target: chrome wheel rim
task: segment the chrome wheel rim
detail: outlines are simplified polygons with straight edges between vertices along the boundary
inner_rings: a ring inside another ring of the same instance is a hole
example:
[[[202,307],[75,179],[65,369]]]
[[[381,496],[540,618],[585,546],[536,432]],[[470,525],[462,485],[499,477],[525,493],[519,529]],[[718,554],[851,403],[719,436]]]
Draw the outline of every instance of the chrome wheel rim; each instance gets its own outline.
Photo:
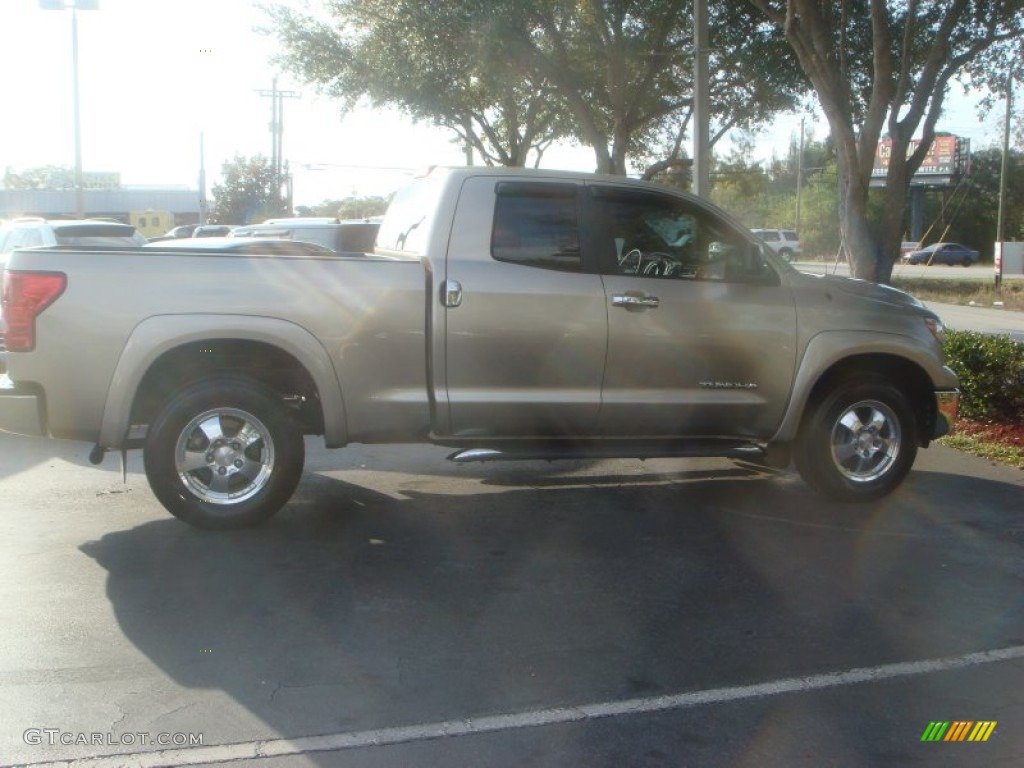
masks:
[[[834,425],[831,436],[831,455],[836,468],[847,479],[856,483],[868,483],[883,477],[893,466],[898,458],[901,439],[900,423],[892,409],[884,403],[872,400],[858,402],[845,409]]]
[[[270,480],[274,466],[274,444],[269,430],[258,418],[244,411],[230,408],[218,408],[201,413],[191,420],[180,432],[175,449],[175,468],[179,478],[189,492],[201,500],[222,505],[238,504],[251,498],[262,490]]]

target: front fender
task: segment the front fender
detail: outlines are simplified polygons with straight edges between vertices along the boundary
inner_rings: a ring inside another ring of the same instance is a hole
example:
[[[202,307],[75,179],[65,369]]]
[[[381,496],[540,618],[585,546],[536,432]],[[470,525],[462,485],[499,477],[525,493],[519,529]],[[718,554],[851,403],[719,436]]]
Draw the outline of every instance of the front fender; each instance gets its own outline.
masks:
[[[957,387],[957,378],[954,372],[943,364],[935,352],[935,347],[921,339],[909,335],[869,331],[826,331],[818,334],[809,341],[797,369],[791,397],[781,424],[770,442],[777,443],[790,442],[796,438],[803,415],[814,387],[829,370],[843,361],[862,356],[885,355],[901,359],[917,366],[929,377],[935,390],[951,390]]]
[[[339,381],[330,357],[322,345],[309,331],[291,322],[273,318],[242,315],[191,314],[154,316],[138,323],[125,343],[113,374],[105,403],[98,441],[99,445],[110,450],[124,447],[130,426],[131,409],[137,392],[146,373],[162,355],[182,345],[212,339],[226,339],[256,341],[276,346],[296,359],[309,373],[317,388],[323,413],[326,445],[332,447],[343,445],[347,438],[347,424]]]

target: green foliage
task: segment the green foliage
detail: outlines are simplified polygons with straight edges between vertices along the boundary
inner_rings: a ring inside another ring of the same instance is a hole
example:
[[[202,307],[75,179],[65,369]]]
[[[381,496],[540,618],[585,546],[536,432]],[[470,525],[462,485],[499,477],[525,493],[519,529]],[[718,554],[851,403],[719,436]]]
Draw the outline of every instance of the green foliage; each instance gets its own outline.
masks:
[[[315,206],[302,206],[297,209],[297,215],[315,217],[329,216],[344,220],[349,219],[363,219],[383,215],[390,201],[390,197],[380,196],[365,196],[363,197],[351,197],[340,200],[326,200]]]
[[[351,197],[341,201],[335,209],[336,216],[340,219],[362,219],[377,216],[382,216],[385,212],[390,201],[390,197],[380,196],[369,196],[367,197]]]
[[[712,177],[713,184],[711,194],[712,201],[725,209],[738,218],[750,228],[775,226],[778,204],[775,197],[770,194],[771,178],[759,165],[751,165],[737,152],[725,161],[716,163]],[[793,221],[791,217],[786,219],[787,223]]]
[[[1024,343],[1017,342],[1008,336],[989,336],[972,332],[948,331],[945,346],[946,362],[959,376],[962,395],[959,413],[968,419],[1019,421],[1024,413]]]
[[[801,188],[799,233],[805,258],[821,257],[832,258],[838,250],[839,243],[837,174],[834,160],[830,159],[831,145],[813,140],[805,142],[803,164],[799,159],[798,147],[793,147],[788,157],[783,160],[774,160],[767,171],[746,161],[742,150],[717,164],[712,175],[712,200],[736,216],[749,228],[790,228],[796,225],[796,180],[798,171],[802,164],[804,180]]]
[[[3,185],[5,189],[30,190],[59,189],[74,188],[74,169],[70,167],[50,165],[26,169],[16,173],[9,165],[5,170]]]
[[[678,159],[678,145],[690,117],[692,86],[692,4],[687,0],[496,0],[337,0],[327,5],[319,18],[281,6],[270,9],[274,30],[284,52],[278,61],[299,77],[351,105],[363,97],[376,105],[393,105],[417,119],[430,120],[451,130],[493,164],[519,165],[538,160],[553,139],[565,138],[594,148],[597,170],[625,175],[628,160]],[[710,8],[713,140],[733,128],[749,128],[769,122],[777,111],[791,108],[806,85],[792,57],[780,55],[785,45],[782,33],[760,22],[755,10],[743,3],[716,3]]]
[[[209,218],[211,223],[235,225],[257,223],[269,218],[288,215],[287,206],[280,192],[280,188],[270,161],[264,155],[256,155],[250,159],[237,154],[233,160],[225,162],[222,167],[223,182],[212,186],[215,203]]]
[[[801,218],[800,235],[804,253],[809,256],[819,256],[826,259],[834,259],[840,246],[839,200],[837,170],[834,162],[829,162],[825,167],[808,176],[801,194]]]
[[[283,52],[278,61],[309,84],[343,100],[347,110],[364,98],[375,106],[393,106],[417,120],[431,121],[454,132],[462,144],[470,146],[489,163],[520,167],[566,132],[563,114],[543,78],[525,78],[519,66],[496,53],[508,31],[509,18],[483,0],[454,0],[442,3],[425,3],[420,0],[337,0],[328,9],[329,18],[317,18],[283,6],[272,8],[270,12]]]

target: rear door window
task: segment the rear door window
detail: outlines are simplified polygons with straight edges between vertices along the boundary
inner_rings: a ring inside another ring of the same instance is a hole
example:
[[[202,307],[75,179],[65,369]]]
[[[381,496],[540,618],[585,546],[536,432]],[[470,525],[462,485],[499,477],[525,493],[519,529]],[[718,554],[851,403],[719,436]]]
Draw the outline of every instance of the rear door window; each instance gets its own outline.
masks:
[[[499,184],[497,192],[491,243],[491,256],[498,261],[560,271],[582,272],[576,185],[564,184],[515,182]]]

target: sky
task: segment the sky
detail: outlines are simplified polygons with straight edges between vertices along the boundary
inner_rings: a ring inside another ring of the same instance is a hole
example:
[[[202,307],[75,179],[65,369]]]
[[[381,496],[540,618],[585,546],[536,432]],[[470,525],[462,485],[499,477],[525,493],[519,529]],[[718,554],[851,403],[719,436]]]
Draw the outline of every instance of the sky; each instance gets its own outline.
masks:
[[[253,30],[268,23],[254,0],[99,0],[99,10],[78,12],[80,114],[83,170],[120,173],[123,185],[197,186],[202,133],[208,189],[216,182],[222,164],[237,155],[271,154],[270,98],[259,95],[278,77],[278,87],[301,94],[284,101],[284,153],[294,172],[295,204],[308,205],[355,195],[389,194],[418,169],[431,165],[462,165],[465,156],[448,131],[411,121],[391,110],[360,109],[342,118],[339,104],[296,82],[269,62],[276,48],[274,39]],[[0,0],[0,97],[5,105],[0,116],[0,170],[74,164],[71,11],[41,11],[38,0]],[[957,98],[938,128],[972,138],[975,148],[997,144],[1001,137],[1001,121],[997,114],[982,122],[967,101]],[[791,138],[798,134],[800,117],[786,114],[759,138],[755,152],[758,161],[785,154]],[[546,153],[543,167],[593,171],[593,152],[587,147],[562,147]],[[827,133],[822,124],[812,130],[819,140]],[[297,6],[303,0],[277,0]]]

